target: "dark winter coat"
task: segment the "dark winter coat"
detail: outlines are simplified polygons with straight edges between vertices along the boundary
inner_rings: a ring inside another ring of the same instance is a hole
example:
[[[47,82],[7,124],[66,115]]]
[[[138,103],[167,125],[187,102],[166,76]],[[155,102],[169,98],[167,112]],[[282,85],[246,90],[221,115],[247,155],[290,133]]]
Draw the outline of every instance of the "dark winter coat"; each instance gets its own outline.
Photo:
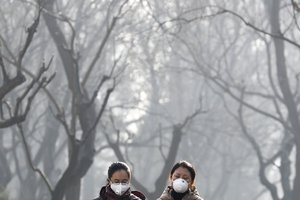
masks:
[[[114,193],[112,189],[111,189],[109,185],[102,187],[99,194],[99,197],[93,200],[145,200],[145,196],[141,193],[137,191],[131,191],[130,189],[126,191],[123,195],[120,196]]]
[[[203,200],[198,193],[196,189],[192,191],[190,190],[183,196],[182,200]],[[168,186],[164,191],[162,194],[157,200],[174,200],[174,199],[171,194],[173,190],[172,187]]]

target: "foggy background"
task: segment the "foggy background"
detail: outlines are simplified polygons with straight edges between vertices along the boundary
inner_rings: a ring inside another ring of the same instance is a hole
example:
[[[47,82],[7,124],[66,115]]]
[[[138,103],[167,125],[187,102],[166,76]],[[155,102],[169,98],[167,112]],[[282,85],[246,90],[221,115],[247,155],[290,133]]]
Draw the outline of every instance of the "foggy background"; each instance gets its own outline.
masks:
[[[296,0],[185,0],[0,0],[0,100],[0,200],[90,200],[97,197],[100,188],[106,184],[107,168],[114,161],[126,161],[133,171],[132,187],[142,192],[151,200],[157,199],[167,184],[168,175],[174,163],[183,159],[192,163],[196,170],[196,182],[199,193],[205,200],[300,200],[300,92],[299,88],[300,20],[300,1]]]

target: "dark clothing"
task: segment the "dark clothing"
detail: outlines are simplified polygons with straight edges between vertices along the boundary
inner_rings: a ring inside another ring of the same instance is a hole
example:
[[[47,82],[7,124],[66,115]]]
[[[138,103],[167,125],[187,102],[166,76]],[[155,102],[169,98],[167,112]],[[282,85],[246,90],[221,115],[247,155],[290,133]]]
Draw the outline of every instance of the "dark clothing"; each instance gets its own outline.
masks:
[[[145,198],[143,194],[139,192],[132,191],[129,189],[122,195],[120,196],[114,193],[112,189],[111,189],[109,185],[102,187],[99,194],[99,197],[93,200],[144,200]],[[134,193],[141,195],[141,197],[134,195]]]
[[[198,193],[196,189],[192,191],[190,189],[186,192],[182,194],[176,193],[173,189],[173,188],[169,186],[169,187],[166,188],[162,194],[157,200],[203,200]]]
[[[183,197],[187,194],[188,194],[189,191],[187,191],[183,193],[178,193],[174,190],[171,191],[171,196],[172,196],[174,200],[182,200]]]

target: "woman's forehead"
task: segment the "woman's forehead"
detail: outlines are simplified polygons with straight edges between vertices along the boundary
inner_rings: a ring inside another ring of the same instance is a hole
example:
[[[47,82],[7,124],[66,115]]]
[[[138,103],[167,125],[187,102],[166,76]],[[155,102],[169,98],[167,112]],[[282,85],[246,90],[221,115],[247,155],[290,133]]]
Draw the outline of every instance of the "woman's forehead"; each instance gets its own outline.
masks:
[[[183,167],[181,167],[177,168],[174,172],[173,175],[177,174],[191,176],[191,175],[188,169]]]
[[[129,175],[128,174],[125,170],[121,169],[122,170],[118,170],[113,173],[111,179],[129,179]]]

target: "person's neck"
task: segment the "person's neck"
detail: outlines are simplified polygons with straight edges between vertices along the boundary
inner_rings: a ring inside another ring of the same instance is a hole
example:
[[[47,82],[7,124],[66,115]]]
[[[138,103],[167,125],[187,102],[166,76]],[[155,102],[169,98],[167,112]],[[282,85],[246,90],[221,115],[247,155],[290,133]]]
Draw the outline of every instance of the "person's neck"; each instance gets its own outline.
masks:
[[[177,193],[176,191],[172,190],[171,195],[172,196],[174,200],[182,200],[182,198],[188,193],[188,189],[186,192],[182,193]]]

